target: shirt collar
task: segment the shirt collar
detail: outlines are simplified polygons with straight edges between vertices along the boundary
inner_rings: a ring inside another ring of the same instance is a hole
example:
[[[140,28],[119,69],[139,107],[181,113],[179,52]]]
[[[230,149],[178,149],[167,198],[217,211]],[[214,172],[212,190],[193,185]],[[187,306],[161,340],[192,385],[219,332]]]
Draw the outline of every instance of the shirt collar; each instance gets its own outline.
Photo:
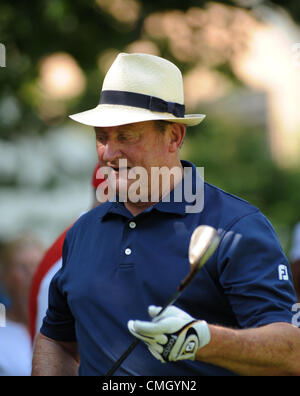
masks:
[[[183,160],[181,161],[184,171],[184,178],[176,185],[174,189],[159,202],[145,210],[143,213],[146,213],[155,210],[162,212],[175,214],[183,216],[190,212],[189,208],[192,208],[196,201],[195,194],[199,194],[203,189],[204,181],[194,164],[188,161]],[[107,202],[99,206],[103,209],[99,212],[99,217],[104,218],[110,214],[121,215],[128,218],[132,217],[131,213],[125,207],[124,203],[116,201],[111,202]]]
[[[196,201],[195,194],[200,194],[200,189],[203,190],[203,185],[204,181],[202,177],[194,164],[188,161],[183,160],[181,161],[184,171],[184,176],[182,180],[175,187],[172,191],[159,202],[152,208],[163,212],[172,213],[185,216],[189,212],[189,208],[193,207]]]

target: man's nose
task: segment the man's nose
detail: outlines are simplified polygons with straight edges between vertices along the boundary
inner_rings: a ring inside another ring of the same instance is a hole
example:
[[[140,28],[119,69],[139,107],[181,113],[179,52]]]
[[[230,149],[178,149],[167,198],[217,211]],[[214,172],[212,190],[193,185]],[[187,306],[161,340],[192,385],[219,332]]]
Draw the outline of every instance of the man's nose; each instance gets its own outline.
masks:
[[[122,155],[119,144],[116,142],[112,140],[108,140],[104,146],[102,153],[102,160],[106,162],[111,162],[115,160],[115,159],[119,159]]]

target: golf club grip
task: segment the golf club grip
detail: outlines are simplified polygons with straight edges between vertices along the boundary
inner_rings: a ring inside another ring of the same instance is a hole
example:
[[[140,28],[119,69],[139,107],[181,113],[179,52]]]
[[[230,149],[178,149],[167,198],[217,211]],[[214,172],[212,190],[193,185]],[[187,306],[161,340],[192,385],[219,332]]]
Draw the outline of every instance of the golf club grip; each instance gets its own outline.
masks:
[[[123,362],[135,348],[138,344],[140,340],[136,338],[132,343],[127,349],[113,365],[111,368],[104,376],[110,376],[114,374],[114,373],[120,366]],[[167,307],[171,305],[176,301],[180,294],[182,289],[178,289],[174,295],[172,297],[162,308],[157,315],[156,314],[153,318],[161,314]]]

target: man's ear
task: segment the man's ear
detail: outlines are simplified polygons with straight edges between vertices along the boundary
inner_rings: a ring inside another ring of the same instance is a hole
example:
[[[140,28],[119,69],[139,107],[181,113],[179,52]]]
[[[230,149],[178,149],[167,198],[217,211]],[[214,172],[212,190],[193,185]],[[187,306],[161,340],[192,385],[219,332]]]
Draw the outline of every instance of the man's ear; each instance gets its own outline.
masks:
[[[173,153],[178,151],[182,144],[186,133],[186,127],[184,124],[176,123],[172,123],[168,125],[168,131],[167,131],[169,139],[169,151]]]

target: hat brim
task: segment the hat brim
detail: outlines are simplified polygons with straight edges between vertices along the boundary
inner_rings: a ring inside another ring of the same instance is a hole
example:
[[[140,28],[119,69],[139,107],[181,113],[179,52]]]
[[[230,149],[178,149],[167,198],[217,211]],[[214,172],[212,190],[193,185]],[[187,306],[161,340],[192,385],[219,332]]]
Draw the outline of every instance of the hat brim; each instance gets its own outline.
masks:
[[[155,112],[145,109],[135,107],[119,105],[112,105],[102,104],[90,110],[75,114],[69,116],[71,119],[85,125],[97,127],[107,127],[123,125],[133,123],[155,120],[162,120],[175,122],[184,124],[188,126],[194,126],[200,124],[206,116],[202,114],[193,114],[187,115],[183,118],[179,118],[168,113]]]

